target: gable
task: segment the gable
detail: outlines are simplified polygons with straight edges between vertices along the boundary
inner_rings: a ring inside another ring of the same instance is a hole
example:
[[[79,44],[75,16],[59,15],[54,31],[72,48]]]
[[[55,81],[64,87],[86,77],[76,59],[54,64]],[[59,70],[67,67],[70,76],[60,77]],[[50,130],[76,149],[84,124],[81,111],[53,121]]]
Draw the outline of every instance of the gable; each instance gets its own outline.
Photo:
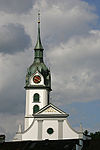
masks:
[[[44,85],[44,79],[42,75],[42,74],[37,71],[30,77],[30,84],[33,85]],[[35,76],[39,76],[40,80],[40,82],[38,83],[36,83],[33,81]]]
[[[50,106],[50,107],[45,110],[42,112],[40,113],[43,114],[62,114],[60,112]]]
[[[38,110],[40,111],[35,114],[36,115],[64,115],[69,116],[67,114],[55,106],[51,104],[50,104],[46,106],[40,110]]]

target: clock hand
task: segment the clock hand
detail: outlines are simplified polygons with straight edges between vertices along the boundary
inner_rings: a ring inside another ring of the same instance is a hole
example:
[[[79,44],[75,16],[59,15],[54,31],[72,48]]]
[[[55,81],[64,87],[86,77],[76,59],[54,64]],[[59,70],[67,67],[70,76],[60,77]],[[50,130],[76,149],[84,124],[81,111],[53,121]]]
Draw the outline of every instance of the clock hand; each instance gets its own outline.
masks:
[[[39,81],[41,80],[37,78],[34,80]]]

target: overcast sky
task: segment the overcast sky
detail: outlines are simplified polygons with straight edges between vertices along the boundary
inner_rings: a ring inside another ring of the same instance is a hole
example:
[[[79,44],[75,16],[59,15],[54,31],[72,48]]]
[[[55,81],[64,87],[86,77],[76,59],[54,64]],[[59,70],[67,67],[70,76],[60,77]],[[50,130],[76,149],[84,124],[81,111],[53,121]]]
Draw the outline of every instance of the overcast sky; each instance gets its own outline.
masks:
[[[95,131],[100,130],[100,116],[99,118],[100,110],[100,6],[100,2],[97,0],[28,0],[0,0],[0,84],[0,133],[4,133],[7,135],[7,139],[11,139],[16,132],[18,123],[23,123],[24,119],[25,105],[25,77],[27,68],[32,64],[34,56],[34,47],[36,42],[37,36],[37,13],[39,8],[41,12],[41,37],[44,49],[44,60],[48,67],[50,67],[52,78],[52,91],[50,99],[52,103],[56,105],[65,111],[70,114],[69,121],[72,127],[78,129],[81,122],[85,131],[86,129],[92,132]]]

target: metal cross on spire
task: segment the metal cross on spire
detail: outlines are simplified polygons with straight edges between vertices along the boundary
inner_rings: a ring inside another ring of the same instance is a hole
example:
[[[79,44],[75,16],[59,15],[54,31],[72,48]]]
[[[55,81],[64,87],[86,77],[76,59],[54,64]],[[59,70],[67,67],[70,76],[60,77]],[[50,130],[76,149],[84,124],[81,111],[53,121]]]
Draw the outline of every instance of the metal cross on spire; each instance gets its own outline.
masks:
[[[43,47],[41,42],[40,33],[40,9],[38,12],[38,32],[37,41],[36,45],[34,49],[37,50],[35,49],[42,50],[43,50]]]

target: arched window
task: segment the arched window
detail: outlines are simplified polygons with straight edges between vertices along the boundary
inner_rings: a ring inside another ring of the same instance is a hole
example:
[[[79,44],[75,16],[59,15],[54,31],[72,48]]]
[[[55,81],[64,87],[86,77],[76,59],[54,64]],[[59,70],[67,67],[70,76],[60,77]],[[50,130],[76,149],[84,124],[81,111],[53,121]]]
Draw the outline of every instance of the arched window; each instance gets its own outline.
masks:
[[[33,97],[33,102],[39,102],[39,94],[37,93],[35,93]]]
[[[39,111],[39,106],[38,105],[34,105],[33,109],[33,113],[35,113]]]

